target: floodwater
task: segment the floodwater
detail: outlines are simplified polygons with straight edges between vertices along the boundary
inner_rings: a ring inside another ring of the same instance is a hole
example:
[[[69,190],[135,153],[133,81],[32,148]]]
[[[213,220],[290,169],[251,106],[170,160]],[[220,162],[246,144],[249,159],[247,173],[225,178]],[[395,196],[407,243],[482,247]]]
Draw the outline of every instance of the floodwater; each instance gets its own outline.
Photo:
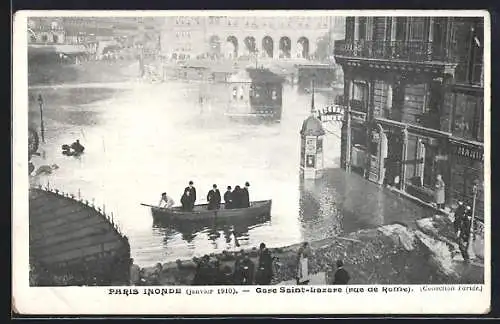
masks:
[[[32,159],[36,165],[56,163],[59,167],[52,175],[39,177],[33,180],[78,195],[103,207],[108,214],[112,212],[115,220],[130,240],[132,257],[143,266],[220,251],[254,247],[263,242],[272,247],[319,239],[396,221],[407,222],[423,216],[421,209],[379,188],[356,175],[348,175],[338,169],[340,153],[340,124],[328,124],[325,142],[325,166],[332,169],[319,180],[302,182],[299,177],[300,127],[310,111],[311,95],[300,95],[295,88],[286,87],[284,91],[282,121],[275,124],[247,124],[227,120],[222,115],[224,108],[215,100],[208,100],[201,108],[198,103],[199,85],[195,83],[170,82],[161,84],[109,85],[84,85],[53,88],[47,87],[30,89],[30,123],[39,126],[38,106],[35,99],[40,93],[44,100],[45,143],[42,147],[45,156]],[[189,180],[193,180],[198,194],[198,203],[204,202],[208,191],[215,182],[223,194],[227,185],[235,186],[250,182],[251,200],[274,199],[270,217],[239,220],[222,223],[199,223],[154,224],[150,210],[140,203],[157,204],[164,190],[179,204],[181,193]],[[62,156],[60,147],[64,144],[70,144],[78,138],[87,149],[80,158]],[[320,108],[330,99],[316,95],[316,106]],[[220,90],[209,91],[213,97],[228,96]]]

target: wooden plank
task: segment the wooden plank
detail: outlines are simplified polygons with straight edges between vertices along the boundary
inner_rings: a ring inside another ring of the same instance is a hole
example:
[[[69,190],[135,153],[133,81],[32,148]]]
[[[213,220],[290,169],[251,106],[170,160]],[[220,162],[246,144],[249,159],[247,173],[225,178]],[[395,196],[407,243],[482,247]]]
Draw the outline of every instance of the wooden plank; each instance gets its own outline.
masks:
[[[65,215],[46,222],[38,225],[44,229],[48,229],[54,227],[60,226],[68,223],[77,221],[92,217],[100,217],[96,212],[89,208],[82,208],[81,210],[75,211],[70,214]]]
[[[106,242],[119,241],[120,238],[113,232],[108,232],[104,234],[97,234],[89,236],[73,239],[67,241],[61,242],[57,245],[45,249],[37,250],[36,253],[39,257],[45,257],[49,255],[55,255],[74,250],[77,250],[92,246],[101,244]]]
[[[35,224],[33,225],[40,224],[45,224],[55,220],[59,219],[68,215],[72,213],[78,213],[86,209],[84,206],[71,204],[72,205],[63,205],[54,210],[42,212],[41,213],[37,210],[30,211],[30,215],[34,216],[30,218],[30,223]]]
[[[54,235],[58,235],[81,228],[93,226],[100,226],[100,224],[104,222],[104,219],[97,217],[89,217],[78,222],[74,222],[66,223],[63,225],[46,229],[40,227],[34,228],[30,231],[30,238],[34,241],[41,239],[47,236]]]
[[[115,240],[110,240],[112,241],[105,242],[84,247],[77,249],[70,250],[66,251],[56,254],[52,254],[42,258],[42,261],[49,263],[61,262],[69,260],[76,259],[88,256],[105,251],[116,251],[121,249],[125,246],[122,242]]]
[[[42,239],[31,242],[33,243],[30,248],[36,249],[40,248],[47,249],[54,245],[73,240],[77,240],[83,238],[87,236],[98,235],[103,235],[110,231],[110,227],[104,223],[102,223],[95,226],[90,226],[69,230],[65,233],[60,233],[57,235],[47,235]]]

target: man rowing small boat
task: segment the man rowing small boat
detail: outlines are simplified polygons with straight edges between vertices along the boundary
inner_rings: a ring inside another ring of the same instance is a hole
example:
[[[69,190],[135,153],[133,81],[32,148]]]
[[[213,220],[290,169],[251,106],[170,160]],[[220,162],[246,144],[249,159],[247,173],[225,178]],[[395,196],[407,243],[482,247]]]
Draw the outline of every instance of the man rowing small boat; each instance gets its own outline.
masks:
[[[174,205],[174,201],[170,196],[169,197],[165,191],[164,193],[162,193],[160,202],[159,203],[159,207],[162,208],[170,208]]]

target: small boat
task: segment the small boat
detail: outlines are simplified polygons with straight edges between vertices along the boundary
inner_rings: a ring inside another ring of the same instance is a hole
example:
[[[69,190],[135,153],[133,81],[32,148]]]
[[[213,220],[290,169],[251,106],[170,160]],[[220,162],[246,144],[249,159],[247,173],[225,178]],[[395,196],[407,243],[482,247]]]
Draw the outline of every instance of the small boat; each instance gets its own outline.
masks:
[[[83,154],[85,148],[83,146],[79,145],[78,149],[76,149],[69,145],[65,144],[61,146],[62,150],[62,154],[68,156],[78,156],[82,154]]]
[[[150,207],[152,212],[153,218],[158,219],[169,219],[192,220],[196,220],[216,218],[220,218],[241,217],[246,216],[251,217],[255,217],[263,215],[270,214],[271,210],[272,200],[263,200],[261,201],[255,201],[250,203],[250,207],[246,208],[229,209],[225,209],[225,205],[222,203],[220,209],[216,210],[208,210],[208,204],[204,204],[196,205],[192,211],[184,211],[181,207],[163,208],[146,204],[140,204],[144,206]]]

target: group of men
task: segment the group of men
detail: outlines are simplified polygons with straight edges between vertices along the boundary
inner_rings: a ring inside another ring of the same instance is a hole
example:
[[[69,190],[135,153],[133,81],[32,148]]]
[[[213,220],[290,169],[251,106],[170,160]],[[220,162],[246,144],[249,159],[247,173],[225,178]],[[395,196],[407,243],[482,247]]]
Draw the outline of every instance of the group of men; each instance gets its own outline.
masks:
[[[264,243],[260,243],[260,248],[258,253],[257,268],[255,264],[250,258],[248,252],[243,251],[237,256],[233,269],[228,265],[222,266],[220,260],[211,261],[209,256],[205,255],[198,263],[196,273],[193,281],[193,285],[251,285],[255,284],[260,285],[270,285],[273,275],[273,259],[270,252],[266,247]]]
[[[454,227],[455,233],[457,237],[458,242],[460,251],[466,263],[470,261],[469,253],[468,253],[470,234],[471,236],[472,210],[470,206],[463,203],[464,202],[459,201],[454,213]]]
[[[235,187],[233,191],[231,186],[227,186],[227,190],[224,195],[225,209],[247,208],[250,207],[249,188],[250,184],[247,181],[242,189],[238,184]]]
[[[249,188],[250,184],[247,181],[243,189],[238,185],[236,185],[233,191],[230,185],[224,195],[225,209],[246,208],[250,207]],[[182,209],[186,211],[192,211],[194,208],[196,200],[196,190],[193,181],[189,181],[188,187],[185,187],[181,200]],[[216,210],[221,208],[221,194],[215,183],[207,194],[208,210]],[[164,192],[159,203],[159,208],[170,208],[175,204],[172,198]]]

